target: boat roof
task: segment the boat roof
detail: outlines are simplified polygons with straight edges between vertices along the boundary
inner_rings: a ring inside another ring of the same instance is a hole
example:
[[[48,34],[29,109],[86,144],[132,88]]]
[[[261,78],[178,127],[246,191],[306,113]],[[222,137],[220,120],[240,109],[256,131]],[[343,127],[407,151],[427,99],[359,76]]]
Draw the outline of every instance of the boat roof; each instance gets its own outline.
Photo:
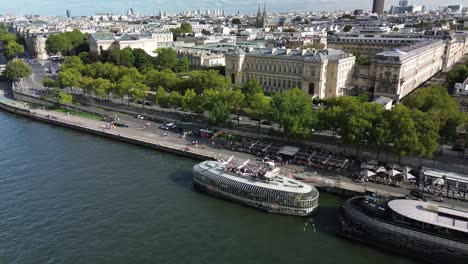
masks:
[[[309,193],[314,191],[318,194],[317,190],[309,185],[290,178],[287,178],[279,175],[274,178],[274,180],[266,182],[258,180],[253,180],[250,178],[233,175],[224,171],[224,167],[222,162],[212,161],[205,161],[199,164],[201,167],[217,174],[226,178],[236,181],[265,188],[282,191],[303,194]]]
[[[443,205],[433,204],[416,200],[397,199],[389,202],[388,205],[393,211],[408,218],[433,225],[468,233],[468,211],[461,209],[457,209],[445,207]]]

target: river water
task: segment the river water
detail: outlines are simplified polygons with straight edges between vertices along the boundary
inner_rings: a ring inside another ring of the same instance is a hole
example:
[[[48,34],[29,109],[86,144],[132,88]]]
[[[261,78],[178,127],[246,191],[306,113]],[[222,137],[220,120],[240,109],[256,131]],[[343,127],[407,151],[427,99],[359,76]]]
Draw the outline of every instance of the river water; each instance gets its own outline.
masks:
[[[150,150],[36,122],[0,111],[0,263],[234,263],[357,263],[401,264],[412,263],[407,259],[390,255],[380,251],[336,237],[334,233],[337,228],[335,214],[344,199],[321,192],[319,214],[310,219],[269,214],[208,196],[193,189],[191,183],[191,169],[196,161]]]

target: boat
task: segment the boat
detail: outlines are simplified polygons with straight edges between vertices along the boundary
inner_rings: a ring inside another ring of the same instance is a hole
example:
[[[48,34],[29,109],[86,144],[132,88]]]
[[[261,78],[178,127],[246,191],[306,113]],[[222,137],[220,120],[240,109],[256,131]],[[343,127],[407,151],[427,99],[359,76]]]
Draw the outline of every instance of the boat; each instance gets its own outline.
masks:
[[[279,168],[275,168],[273,162],[267,162],[261,165],[255,166],[248,166],[249,160],[240,165],[234,164],[231,157],[228,161],[206,161],[196,164],[193,169],[193,183],[195,187],[209,194],[272,213],[300,216],[306,216],[314,214],[317,211],[318,205],[319,192],[314,187],[296,180],[291,177],[281,176]]]
[[[468,210],[443,204],[437,204],[420,200],[400,199],[385,199],[372,195],[350,198],[340,209],[338,216],[340,225],[339,234],[344,237],[355,240],[421,261],[425,263],[468,263]]]

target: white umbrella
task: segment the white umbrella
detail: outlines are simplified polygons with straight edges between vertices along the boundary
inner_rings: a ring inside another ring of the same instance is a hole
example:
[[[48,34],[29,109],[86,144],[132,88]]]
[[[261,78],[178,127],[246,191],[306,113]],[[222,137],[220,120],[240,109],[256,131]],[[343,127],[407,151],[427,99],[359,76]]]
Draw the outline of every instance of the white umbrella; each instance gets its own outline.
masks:
[[[369,170],[365,170],[361,172],[362,175],[367,178],[375,175],[375,173]]]
[[[388,169],[387,174],[392,177],[393,177],[401,173],[400,172],[400,171],[393,169],[389,170]]]
[[[408,172],[403,172],[399,174],[401,175],[407,180],[413,179],[417,178]]]
[[[400,169],[404,172],[409,172],[413,169],[407,166],[405,166]]]
[[[378,173],[379,173],[383,172],[384,174],[387,170],[384,168],[386,167],[380,166],[374,171]]]
[[[444,185],[445,183],[444,179],[440,178],[438,179],[437,179],[432,183],[435,185]]]

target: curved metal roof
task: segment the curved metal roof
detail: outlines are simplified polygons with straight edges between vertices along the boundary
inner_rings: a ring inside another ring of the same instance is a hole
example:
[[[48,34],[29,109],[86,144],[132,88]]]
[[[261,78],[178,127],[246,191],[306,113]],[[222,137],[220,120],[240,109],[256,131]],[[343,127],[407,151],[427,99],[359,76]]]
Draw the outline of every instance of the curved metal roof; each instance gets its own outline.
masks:
[[[414,200],[397,199],[389,202],[388,205],[390,209],[399,214],[410,219],[421,222],[463,232],[468,233],[468,211],[463,211],[425,202]]]

